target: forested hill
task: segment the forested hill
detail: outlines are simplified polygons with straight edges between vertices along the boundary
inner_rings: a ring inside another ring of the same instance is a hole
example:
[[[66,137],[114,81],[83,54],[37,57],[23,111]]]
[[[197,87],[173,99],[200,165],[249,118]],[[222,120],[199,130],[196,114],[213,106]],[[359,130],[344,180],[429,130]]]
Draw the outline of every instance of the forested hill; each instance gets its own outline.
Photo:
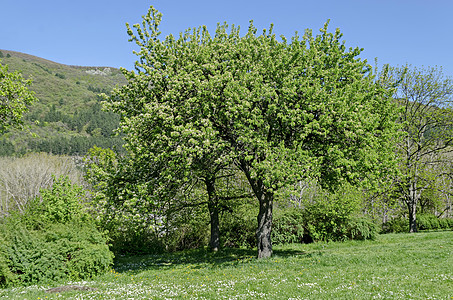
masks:
[[[0,58],[2,65],[9,65],[9,71],[20,71],[25,78],[31,78],[33,83],[30,89],[34,91],[39,101],[32,105],[29,112],[25,115],[27,129],[22,131],[12,129],[0,136],[0,156],[19,154],[31,151],[36,152],[49,152],[57,154],[83,155],[93,145],[104,147],[118,147],[121,143],[121,139],[112,135],[112,131],[118,126],[119,116],[101,110],[99,93],[109,93],[115,86],[125,84],[126,80],[119,69],[108,67],[85,67],[64,65],[41,58],[26,54],[7,50],[0,50]]]

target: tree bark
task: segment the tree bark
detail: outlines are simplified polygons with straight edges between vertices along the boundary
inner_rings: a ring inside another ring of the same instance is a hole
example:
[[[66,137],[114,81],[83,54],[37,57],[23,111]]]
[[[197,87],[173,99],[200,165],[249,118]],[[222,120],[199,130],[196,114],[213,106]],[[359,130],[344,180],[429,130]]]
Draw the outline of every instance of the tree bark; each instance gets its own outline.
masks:
[[[266,187],[261,179],[252,178],[249,166],[247,162],[241,159],[239,167],[243,171],[249,182],[254,194],[259,202],[259,211],[257,219],[258,223],[256,234],[257,242],[258,258],[269,258],[272,254],[272,247],[271,236],[272,224],[273,202],[274,194],[266,189]]]
[[[272,248],[271,237],[272,223],[273,201],[274,194],[269,192],[264,192],[259,199],[259,206],[258,223],[258,227],[256,232],[258,253],[258,258],[269,258],[272,254]]]
[[[258,251],[258,258],[264,258],[272,256],[272,243],[271,239],[272,223],[272,212],[274,197],[274,193],[264,192],[260,200],[260,210],[258,214],[258,227],[256,231],[256,236]]]
[[[418,231],[417,227],[416,218],[416,210],[418,201],[420,196],[420,192],[417,189],[417,180],[413,180],[415,181],[410,182],[408,186],[409,194],[408,193],[408,198],[406,201],[408,207],[409,217],[409,231],[410,233],[414,233]]]
[[[211,203],[211,201],[208,205],[210,214],[210,221],[211,233],[209,246],[212,251],[216,252],[219,250],[220,246],[220,237],[219,218],[219,214],[218,207],[217,203]]]
[[[414,233],[418,231],[416,219],[416,203],[408,203],[409,219],[409,231],[410,233]]]
[[[215,187],[215,177],[210,178],[205,178],[205,182],[208,194],[208,208],[210,215],[210,223],[211,233],[209,245],[210,249],[215,252],[219,251],[220,245],[220,240],[219,207],[218,198]]]

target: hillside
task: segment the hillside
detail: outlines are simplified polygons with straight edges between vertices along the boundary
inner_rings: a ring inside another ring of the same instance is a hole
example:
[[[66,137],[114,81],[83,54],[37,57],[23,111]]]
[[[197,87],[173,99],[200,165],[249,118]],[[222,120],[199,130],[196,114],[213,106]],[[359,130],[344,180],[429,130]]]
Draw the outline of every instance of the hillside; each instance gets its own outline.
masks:
[[[116,86],[123,85],[126,81],[119,69],[107,67],[86,67],[65,65],[27,54],[5,50],[0,50],[0,60],[3,65],[8,65],[10,71],[19,70],[25,78],[30,78],[34,81],[30,89],[34,91],[39,101],[30,107],[30,111],[25,117],[27,127],[25,131],[11,130],[0,137],[0,155],[20,154],[31,151],[38,152],[42,151],[60,154],[84,154],[88,148],[94,145],[106,147],[120,146],[121,142],[119,138],[112,136],[112,130],[118,126],[118,115],[101,111],[99,93],[109,93]]]

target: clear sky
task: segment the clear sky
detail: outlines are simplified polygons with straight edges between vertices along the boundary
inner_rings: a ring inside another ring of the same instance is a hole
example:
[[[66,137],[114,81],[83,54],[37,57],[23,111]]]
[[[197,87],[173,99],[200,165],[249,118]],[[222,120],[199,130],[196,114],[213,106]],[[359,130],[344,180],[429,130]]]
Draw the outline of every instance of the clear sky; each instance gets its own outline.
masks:
[[[146,13],[151,4],[164,14],[160,29],[164,36],[171,33],[177,35],[189,27],[206,25],[212,32],[218,22],[240,25],[244,33],[251,18],[258,29],[268,28],[270,23],[274,23],[274,30],[278,35],[282,34],[289,38],[297,31],[302,34],[306,28],[311,28],[315,33],[330,18],[330,31],[340,28],[347,46],[364,48],[362,56],[374,65],[374,58],[378,58],[378,64],[403,65],[407,63],[417,66],[442,66],[446,75],[453,77],[453,0],[281,0],[277,1],[259,0],[225,0],[221,1],[211,0],[80,0],[76,1],[56,0],[0,0],[0,49],[11,50],[22,52],[65,64],[73,65],[123,67],[131,69],[136,58],[131,52],[136,49],[135,44],[128,42],[125,23],[135,24],[141,21],[141,16]]]

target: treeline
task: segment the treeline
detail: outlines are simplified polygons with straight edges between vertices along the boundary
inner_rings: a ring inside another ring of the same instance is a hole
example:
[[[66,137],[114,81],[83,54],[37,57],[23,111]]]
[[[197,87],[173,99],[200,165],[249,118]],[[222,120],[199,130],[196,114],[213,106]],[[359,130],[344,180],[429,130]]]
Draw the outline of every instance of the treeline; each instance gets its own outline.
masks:
[[[14,139],[10,139],[7,135],[0,139],[0,156],[21,155],[28,152],[44,152],[62,155],[85,155],[90,148],[96,146],[121,150],[123,142],[122,137],[117,135],[115,131],[119,125],[119,116],[112,112],[103,111],[100,103],[97,102],[92,105],[79,109],[72,113],[67,112],[61,109],[57,109],[56,105],[52,105],[46,113],[34,113],[26,116],[26,119],[34,124],[38,124],[40,131],[35,137],[29,135],[25,137],[25,142],[18,142]],[[41,136],[42,132],[46,133]]]
[[[97,146],[105,148],[112,148],[121,149],[123,141],[120,137],[87,136],[74,136],[66,137],[64,136],[60,137],[56,136],[51,138],[30,140],[28,145],[29,149],[34,152],[42,152],[51,153],[59,155],[83,155],[88,152],[88,150],[94,146]],[[10,145],[6,150],[11,149]]]
[[[57,110],[56,106],[52,105],[47,113],[42,116],[36,114],[29,117],[30,120],[37,121],[43,126],[47,123],[52,122],[62,122],[67,129],[81,133],[87,133],[94,136],[110,137],[114,134],[114,130],[118,128],[119,124],[119,116],[112,112],[103,111],[100,103],[97,102],[91,105],[71,113],[66,112],[61,110]]]

